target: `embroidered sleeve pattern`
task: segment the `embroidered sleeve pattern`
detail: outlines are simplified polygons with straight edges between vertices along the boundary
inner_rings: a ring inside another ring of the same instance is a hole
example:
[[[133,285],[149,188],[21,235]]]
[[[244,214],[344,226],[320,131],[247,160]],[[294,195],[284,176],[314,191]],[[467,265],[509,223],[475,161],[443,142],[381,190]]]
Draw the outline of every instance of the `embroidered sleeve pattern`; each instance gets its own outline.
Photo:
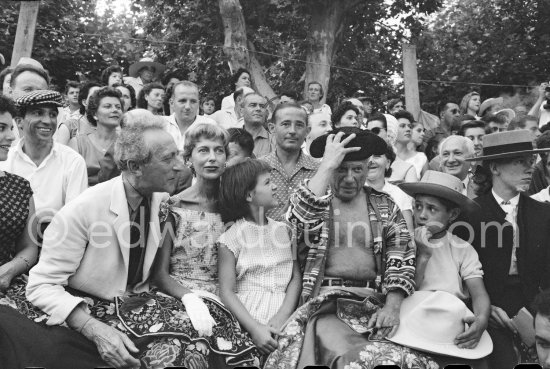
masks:
[[[323,224],[325,219],[325,215],[328,209],[333,196],[330,190],[327,195],[321,197],[315,196],[307,186],[309,180],[305,180],[291,196],[289,209],[287,210],[286,217],[287,221],[292,224],[296,238],[299,242],[303,236],[304,230],[307,230],[309,237],[321,230]]]
[[[384,274],[384,282],[382,288],[384,293],[397,289],[404,291],[406,296],[411,295],[415,289],[415,284],[414,280],[415,274],[415,249],[405,221],[397,206],[391,201],[388,207],[388,219],[385,228],[386,250],[386,266]]]
[[[328,231],[326,221],[329,217],[328,214],[330,210],[329,206],[332,199],[332,193],[321,197],[317,197],[311,192],[307,186],[308,180],[305,180],[303,184],[291,195],[290,204],[286,217],[292,228],[292,243],[293,247],[299,247],[297,252],[301,270],[303,274],[303,279],[301,301],[305,303],[312,295],[314,290],[319,283],[320,274],[325,262],[328,237]],[[307,252],[307,256],[303,255]]]

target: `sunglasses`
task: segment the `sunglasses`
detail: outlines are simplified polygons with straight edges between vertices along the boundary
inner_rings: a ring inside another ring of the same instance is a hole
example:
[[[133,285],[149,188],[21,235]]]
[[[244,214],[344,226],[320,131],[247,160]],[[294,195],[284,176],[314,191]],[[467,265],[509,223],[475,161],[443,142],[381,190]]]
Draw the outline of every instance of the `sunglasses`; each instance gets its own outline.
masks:
[[[451,109],[450,111],[452,114],[456,114],[460,111],[458,109],[454,108],[455,109]]]
[[[367,131],[369,131],[376,135],[378,135],[385,129],[383,128],[378,127],[374,127],[371,129]]]

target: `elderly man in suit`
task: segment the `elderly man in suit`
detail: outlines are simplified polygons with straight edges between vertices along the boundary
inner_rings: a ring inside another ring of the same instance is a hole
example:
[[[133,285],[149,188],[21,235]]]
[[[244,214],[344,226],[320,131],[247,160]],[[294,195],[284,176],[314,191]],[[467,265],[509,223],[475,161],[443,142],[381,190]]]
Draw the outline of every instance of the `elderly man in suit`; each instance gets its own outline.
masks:
[[[485,136],[483,142],[483,156],[469,159],[483,162],[483,166],[492,179],[492,189],[484,195],[479,196],[475,200],[481,207],[480,218],[472,223],[474,232],[473,245],[476,249],[483,265],[485,284],[491,300],[491,312],[488,330],[494,342],[494,351],[490,358],[492,368],[508,369],[519,363],[514,348],[514,334],[517,329],[512,319],[523,306],[529,308],[538,292],[550,286],[550,206],[536,201],[522,193],[529,187],[535,161],[535,153],[550,149],[533,150],[531,134],[525,130],[496,133]]]
[[[177,173],[183,168],[174,140],[165,130],[161,117],[147,123],[137,123],[122,129],[115,145],[115,160],[122,171],[121,175],[87,190],[59,211],[46,231],[40,260],[30,273],[27,288],[27,299],[48,315],[47,327],[20,321],[16,328],[0,326],[0,345],[7,340],[15,343],[12,358],[0,358],[20,367],[36,364],[39,357],[41,366],[61,368],[98,366],[107,364],[117,367],[140,367],[140,362],[134,356],[139,350],[124,333],[100,321],[89,310],[84,296],[111,301],[127,292],[134,293],[148,290],[148,280],[161,236],[158,214],[160,204],[176,186]],[[19,319],[2,310],[0,314],[0,325],[8,324]],[[31,353],[21,351],[27,341],[38,342]],[[50,356],[60,347],[64,347],[62,355]],[[74,330],[58,327],[64,323]]]
[[[476,197],[474,184],[471,180],[473,173],[470,162],[466,160],[474,157],[474,145],[472,141],[462,136],[453,135],[446,138],[440,143],[440,167],[442,172],[452,175],[460,179],[462,183],[462,194],[472,199]]]

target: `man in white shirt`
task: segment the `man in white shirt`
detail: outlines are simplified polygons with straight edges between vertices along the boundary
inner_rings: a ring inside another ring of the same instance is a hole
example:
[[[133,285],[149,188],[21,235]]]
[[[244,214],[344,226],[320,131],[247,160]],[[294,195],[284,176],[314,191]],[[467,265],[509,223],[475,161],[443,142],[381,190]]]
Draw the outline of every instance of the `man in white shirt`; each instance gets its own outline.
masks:
[[[195,83],[188,81],[182,81],[174,84],[169,102],[171,109],[174,113],[166,118],[169,123],[167,129],[174,139],[179,150],[183,150],[184,144],[184,135],[187,130],[192,124],[206,123],[217,124],[214,120],[208,117],[198,115],[200,102],[199,88]]]
[[[215,112],[209,116],[218,123],[221,127],[226,129],[233,128],[243,128],[244,122],[242,115],[242,102],[246,94],[254,93],[254,90],[248,87],[244,86],[237,89],[233,94],[235,105],[227,109],[223,109]]]
[[[53,138],[57,125],[58,108],[61,104],[62,98],[58,92],[47,90],[37,90],[23,95],[15,101],[20,111],[16,121],[23,133],[23,137],[16,146],[10,148],[7,160],[0,163],[0,169],[16,174],[26,179],[30,182],[34,195],[37,219],[43,229],[63,206],[76,197],[87,188],[87,170],[85,161],[78,153],[66,146],[54,142]]]
[[[465,137],[453,135],[446,138],[440,143],[440,170],[445,173],[455,176],[461,180],[463,187],[461,191],[463,195],[467,196],[472,199],[476,196],[473,191],[473,185],[470,181],[471,173],[471,162],[465,160],[474,156],[474,146],[473,141]]]

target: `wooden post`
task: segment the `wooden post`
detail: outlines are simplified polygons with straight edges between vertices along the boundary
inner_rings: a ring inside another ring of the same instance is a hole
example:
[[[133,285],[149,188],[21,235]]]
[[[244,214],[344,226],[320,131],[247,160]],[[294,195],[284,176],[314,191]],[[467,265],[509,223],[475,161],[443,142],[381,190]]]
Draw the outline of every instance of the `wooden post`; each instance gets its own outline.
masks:
[[[11,67],[15,67],[22,56],[23,57],[31,57],[38,12],[40,1],[21,1],[18,23],[11,61]]]
[[[418,82],[416,54],[416,46],[411,44],[404,43],[402,46],[404,78],[405,96],[405,102],[406,108],[413,116],[415,120],[419,118],[420,112],[420,104]]]

